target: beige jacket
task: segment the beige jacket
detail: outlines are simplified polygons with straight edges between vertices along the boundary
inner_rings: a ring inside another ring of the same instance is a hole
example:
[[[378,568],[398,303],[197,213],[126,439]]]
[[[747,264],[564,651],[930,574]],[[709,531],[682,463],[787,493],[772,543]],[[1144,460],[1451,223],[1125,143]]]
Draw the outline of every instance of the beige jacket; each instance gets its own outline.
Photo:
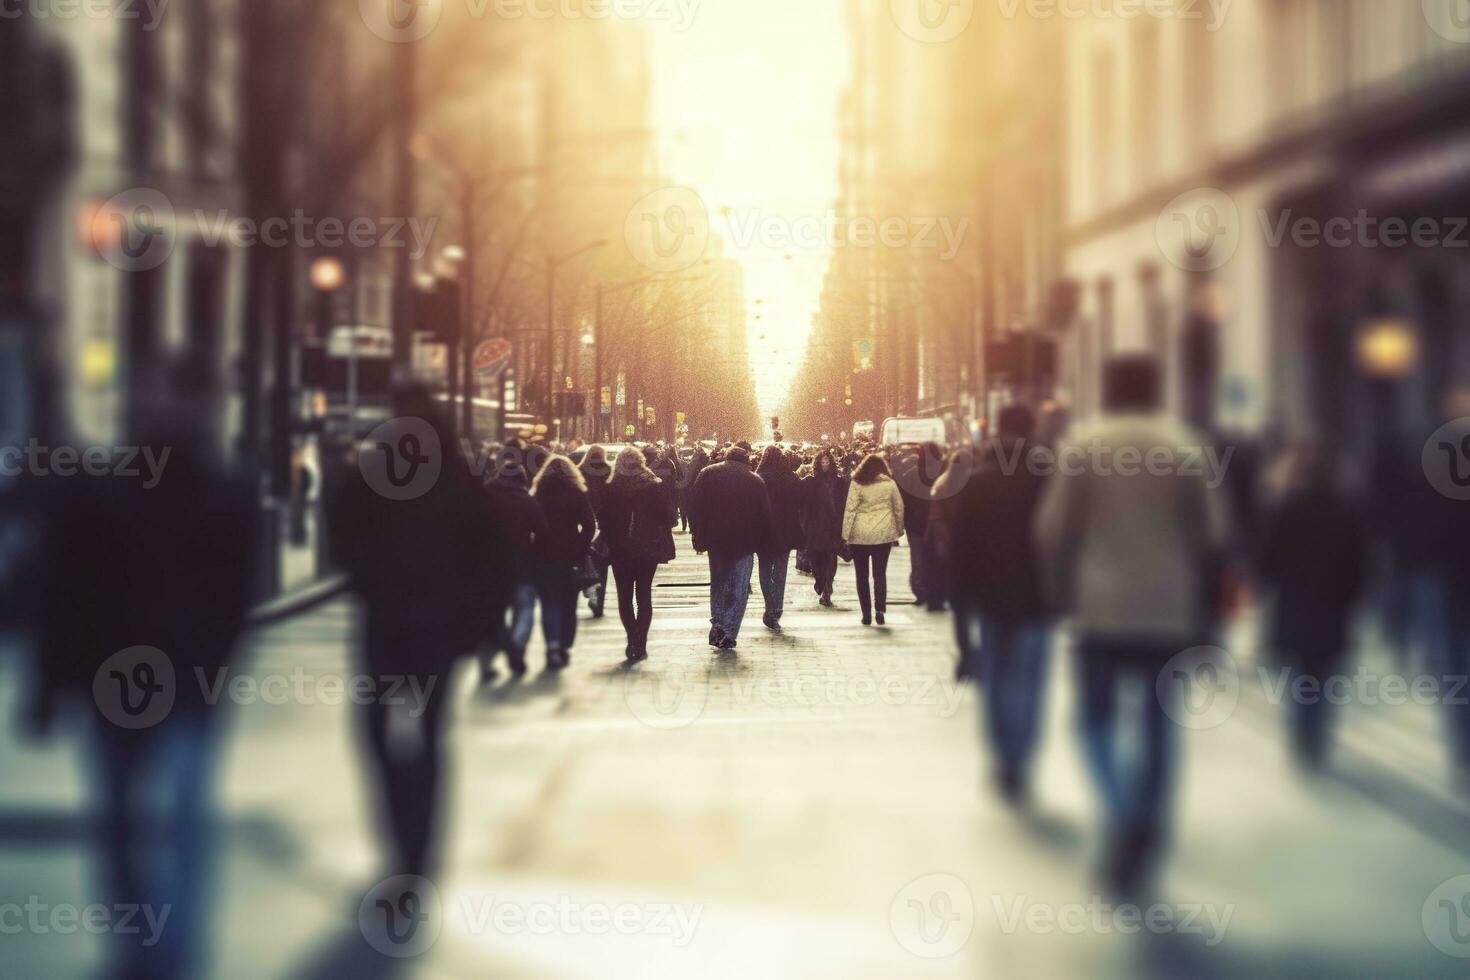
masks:
[[[1070,614],[1073,627],[1081,633],[1185,643],[1194,641],[1211,615],[1213,570],[1227,543],[1227,510],[1223,487],[1211,485],[1211,467],[1206,464],[1205,437],[1158,415],[1113,415],[1077,426],[1059,449],[1057,474],[1050,480],[1037,519],[1035,534],[1050,594],[1059,611]],[[1152,454],[1153,466],[1139,465]]]
[[[843,520],[843,538],[849,545],[872,546],[895,543],[902,537],[904,525],[904,504],[897,484],[889,477],[881,477],[868,487],[851,482]]]

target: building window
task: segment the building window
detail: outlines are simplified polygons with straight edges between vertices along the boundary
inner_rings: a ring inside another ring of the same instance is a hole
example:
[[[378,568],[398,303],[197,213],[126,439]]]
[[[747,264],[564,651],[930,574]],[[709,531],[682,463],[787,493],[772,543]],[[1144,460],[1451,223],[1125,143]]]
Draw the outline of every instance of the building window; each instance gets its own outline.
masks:
[[[1113,52],[1107,48],[1099,48],[1092,57],[1092,172],[1094,199],[1099,206],[1107,205],[1112,196],[1114,161],[1114,149],[1116,141],[1115,61]]]
[[[1133,97],[1134,157],[1133,161],[1135,176],[1140,184],[1146,185],[1156,173],[1159,148],[1158,94],[1161,89],[1160,66],[1160,23],[1155,17],[1144,17],[1138,22],[1133,35],[1134,56],[1132,60],[1134,68],[1134,76],[1131,83]]]

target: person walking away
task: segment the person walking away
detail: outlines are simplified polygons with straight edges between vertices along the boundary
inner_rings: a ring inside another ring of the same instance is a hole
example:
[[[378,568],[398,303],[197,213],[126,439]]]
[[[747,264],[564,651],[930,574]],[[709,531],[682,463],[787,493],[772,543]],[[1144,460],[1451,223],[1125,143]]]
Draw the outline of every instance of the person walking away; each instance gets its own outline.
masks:
[[[566,456],[553,455],[543,464],[533,483],[532,495],[540,507],[546,522],[546,532],[538,544],[538,591],[541,599],[543,633],[546,644],[547,670],[558,671],[567,668],[576,637],[578,597],[582,586],[578,581],[578,568],[587,560],[596,529],[596,521],[586,483],[581,473]]]
[[[910,587],[918,603],[932,612],[943,611],[946,599],[946,592],[934,542],[930,534],[931,491],[946,462],[942,447],[933,442],[900,451],[894,461],[894,477],[903,497],[905,529],[911,555]]]
[[[484,489],[505,538],[506,548],[504,560],[511,582],[509,615],[492,624],[489,648],[481,657],[481,678],[484,685],[495,680],[493,660],[497,653],[504,652],[514,676],[523,677],[527,669],[525,656],[535,622],[538,542],[546,535],[547,527],[541,508],[529,493],[530,484],[524,461],[524,447],[516,440],[497,453],[495,468]]]
[[[1179,685],[1157,684],[1161,670],[1173,656],[1208,641],[1215,620],[1220,560],[1226,549],[1228,516],[1224,499],[1190,460],[1198,458],[1203,437],[1162,414],[1158,363],[1144,354],[1114,358],[1104,372],[1104,411],[1100,419],[1076,427],[1060,450],[1060,458],[1098,460],[1091,468],[1062,466],[1045,491],[1036,529],[1045,585],[1056,608],[1070,614],[1080,666],[1084,752],[1104,806],[1110,845],[1105,874],[1111,886],[1127,892],[1141,884],[1163,846],[1172,784],[1173,722],[1180,709]],[[1137,692],[1133,710],[1143,733],[1139,739],[1118,738],[1119,706],[1128,688]],[[1124,759],[1123,745],[1138,744],[1140,759]],[[1157,465],[1163,453],[1173,462],[1166,468]],[[1150,459],[1147,469],[1129,462]]]
[[[146,488],[140,479],[42,481],[44,489],[18,481],[17,493],[34,493],[42,528],[35,580],[38,621],[34,689],[22,717],[28,737],[59,735],[63,718],[84,719],[82,765],[96,819],[86,824],[94,835],[94,894],[110,907],[170,911],[166,929],[145,943],[149,929],[113,932],[102,951],[108,976],[178,978],[207,975],[219,825],[216,787],[227,706],[209,697],[200,676],[213,683],[228,670],[255,590],[259,517],[251,480],[225,466],[208,421],[214,394],[196,383],[208,374],[180,364],[138,390],[140,444],[167,452],[157,483]]]
[[[879,626],[885,625],[887,598],[887,567],[892,548],[902,537],[904,529],[904,505],[901,493],[892,476],[888,463],[881,455],[873,454],[864,459],[853,475],[844,512],[842,538],[851,548],[857,579],[857,588],[864,626],[873,625],[876,604],[876,621]]]
[[[626,660],[632,664],[648,659],[647,642],[653,614],[652,587],[658,567],[673,561],[676,553],[671,526],[673,521],[672,505],[661,480],[647,467],[645,458],[636,448],[627,447],[618,454],[604,497],[601,536],[607,547],[616,586],[619,615],[627,636]]]
[[[1357,510],[1333,483],[1334,468],[1317,446],[1300,445],[1293,452],[1290,489],[1268,519],[1259,560],[1260,579],[1276,598],[1271,635],[1273,650],[1290,672],[1294,691],[1299,678],[1312,678],[1319,693],[1341,665],[1348,645],[1348,625],[1365,580],[1367,553],[1366,527]],[[1307,769],[1319,769],[1325,761],[1328,737],[1328,706],[1324,698],[1303,699],[1291,706],[1292,743],[1299,761]]]
[[[768,630],[779,631],[784,609],[784,600],[792,551],[802,546],[804,537],[801,524],[802,488],[790,460],[778,446],[770,445],[764,452],[756,474],[764,481],[771,512],[771,535],[757,556],[760,584],[765,606],[763,622]]]
[[[710,457],[702,444],[696,444],[694,452],[685,468],[683,475],[683,482],[680,489],[680,525],[682,533],[688,533],[690,525],[689,500],[692,487],[701,473],[710,463]]]
[[[812,476],[803,482],[802,521],[806,547],[814,577],[814,588],[820,597],[821,605],[828,608],[833,606],[832,598],[839,554],[845,547],[843,539],[843,516],[848,494],[847,480],[840,475],[833,452],[824,450],[817,455]]]
[[[765,482],[750,469],[749,451],[743,444],[730,448],[724,461],[706,467],[691,489],[691,528],[696,554],[708,554],[711,576],[711,615],[710,646],[726,650],[735,649],[748,602],[755,553],[767,543],[771,532],[771,512]]]
[[[944,498],[946,536],[955,623],[966,675],[974,678],[983,686],[985,730],[995,762],[995,781],[1004,799],[1015,803],[1025,798],[1040,728],[1049,655],[1049,637],[1039,568],[1032,532],[1045,483],[1035,466],[1027,465],[1035,419],[1028,407],[1012,404],[999,413],[998,438],[977,457],[958,459],[936,485],[936,495],[949,495],[948,480],[960,481],[957,492]]]
[[[579,468],[588,487],[590,500],[600,528],[603,523],[602,511],[609,482],[612,476],[612,469],[604,447],[600,445],[592,445],[588,449]],[[593,619],[600,619],[604,617],[610,561],[605,544],[600,538],[595,538],[590,553],[599,582],[588,590],[589,606]]]
[[[365,609],[363,655],[367,674],[383,684],[406,682],[410,696],[368,699],[362,713],[370,766],[381,787],[386,838],[391,842],[390,873],[431,876],[437,861],[437,843],[445,793],[444,731],[447,720],[449,678],[457,658],[471,651],[505,615],[512,578],[504,535],[484,497],[482,482],[474,477],[457,446],[453,426],[425,387],[406,384],[392,393],[393,417],[427,422],[434,436],[420,449],[441,454],[441,475],[426,491],[405,497],[383,493],[388,481],[357,480],[342,489],[332,540],[342,549],[337,562],[348,571]],[[361,446],[363,473],[393,474],[401,464],[399,439]]]

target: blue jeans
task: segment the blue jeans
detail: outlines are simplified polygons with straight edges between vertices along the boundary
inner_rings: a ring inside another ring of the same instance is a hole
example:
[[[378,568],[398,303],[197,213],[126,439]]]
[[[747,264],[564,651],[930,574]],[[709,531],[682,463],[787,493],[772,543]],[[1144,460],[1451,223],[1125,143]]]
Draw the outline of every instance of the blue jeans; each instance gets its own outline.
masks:
[[[1470,687],[1461,683],[1459,679],[1470,673],[1470,609],[1466,609],[1466,598],[1457,596],[1448,606],[1448,641],[1445,646],[1443,692],[1453,696],[1446,705],[1448,733],[1454,760],[1460,766],[1470,768],[1470,702]]]
[[[1154,837],[1163,827],[1171,791],[1174,725],[1167,714],[1164,697],[1178,698],[1177,685],[1156,685],[1158,672],[1176,651],[1175,647],[1082,636],[1079,644],[1078,661],[1082,700],[1081,723],[1085,757],[1102,800],[1111,831],[1116,834],[1146,833]],[[1139,750],[1130,758],[1119,751],[1117,697],[1124,686],[1138,688],[1140,734],[1133,741]]]
[[[120,732],[101,722],[92,744],[93,777],[101,809],[99,859],[102,883],[110,903],[146,906],[169,916],[156,937],[139,916],[140,934],[113,933],[112,965],[118,974],[168,978],[202,975],[212,906],[212,882],[215,850],[214,777],[219,749],[215,721],[201,712],[181,712],[154,729],[139,733]]]
[[[763,553],[759,555],[759,581],[765,604],[765,613],[778,617],[784,612],[784,599],[791,554],[790,550],[782,552]]]
[[[548,651],[571,652],[575,642],[578,624],[577,617],[580,593],[569,574],[558,571],[547,573],[539,587],[542,611],[542,629]]]
[[[984,688],[986,728],[1002,769],[1009,773],[1021,775],[1029,766],[1038,740],[1049,657],[1049,632],[1043,624],[1031,622],[1012,623],[981,619],[982,642],[981,675]]]
[[[733,639],[738,637],[751,591],[750,582],[754,566],[754,556],[750,554],[738,555],[724,555],[711,552],[709,558],[711,577],[711,623]]]

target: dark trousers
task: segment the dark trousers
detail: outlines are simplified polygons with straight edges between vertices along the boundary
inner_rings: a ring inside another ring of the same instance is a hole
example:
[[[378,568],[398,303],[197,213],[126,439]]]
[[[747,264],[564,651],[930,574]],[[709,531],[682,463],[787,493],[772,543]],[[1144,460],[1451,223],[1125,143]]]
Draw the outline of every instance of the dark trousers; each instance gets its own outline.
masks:
[[[986,729],[1001,770],[1018,777],[1026,772],[1034,755],[1040,730],[1049,652],[1049,633],[1044,624],[1037,622],[1010,622],[992,619],[981,619],[982,642],[981,675],[984,689]]]
[[[791,553],[787,552],[763,552],[757,555],[758,576],[767,615],[779,617],[784,611],[784,600]]]
[[[865,615],[872,612],[875,598],[877,612],[886,613],[887,599],[887,567],[893,544],[884,544],[875,546],[851,545],[856,573],[858,595],[861,609]],[[871,591],[869,581],[870,569],[872,580]]]
[[[169,913],[166,926],[155,937],[138,915],[139,933],[111,933],[110,975],[168,978],[202,975],[211,910],[211,882],[216,831],[213,798],[218,742],[213,720],[203,712],[176,712],[165,724],[142,732],[124,732],[101,720],[93,742],[94,782],[100,806],[98,859],[101,885],[110,904],[146,906],[156,915]]]
[[[652,599],[652,586],[658,567],[656,562],[644,558],[613,563],[612,570],[616,585],[619,616],[630,644],[636,645],[646,642],[653,614]]]
[[[1079,642],[1078,659],[1082,702],[1081,725],[1086,761],[1102,800],[1111,833],[1118,837],[1139,836],[1156,842],[1163,829],[1171,791],[1174,730],[1165,700],[1178,697],[1177,685],[1157,683],[1159,671],[1179,647],[1143,641],[1138,642],[1083,636]],[[1130,758],[1120,752],[1117,705],[1119,692],[1126,687],[1136,687],[1140,704],[1136,721],[1140,729],[1137,754]]]
[[[544,574],[538,586],[542,607],[542,620],[543,634],[548,650],[570,651],[574,645],[577,631],[577,614],[580,593],[569,572],[558,571]]]
[[[829,593],[833,590],[838,561],[838,557],[835,551],[826,551],[810,550],[808,555],[815,581],[815,585],[818,592],[824,594]]]
[[[391,844],[399,873],[429,875],[435,835],[439,825],[444,782],[443,733],[446,707],[448,703],[446,676],[417,674],[418,690],[426,693],[421,704],[411,694],[398,699],[407,703],[387,704],[388,698],[376,697],[364,708],[365,735],[370,757],[369,769],[377,775],[384,805],[381,822]],[[410,728],[414,737],[404,737]]]

